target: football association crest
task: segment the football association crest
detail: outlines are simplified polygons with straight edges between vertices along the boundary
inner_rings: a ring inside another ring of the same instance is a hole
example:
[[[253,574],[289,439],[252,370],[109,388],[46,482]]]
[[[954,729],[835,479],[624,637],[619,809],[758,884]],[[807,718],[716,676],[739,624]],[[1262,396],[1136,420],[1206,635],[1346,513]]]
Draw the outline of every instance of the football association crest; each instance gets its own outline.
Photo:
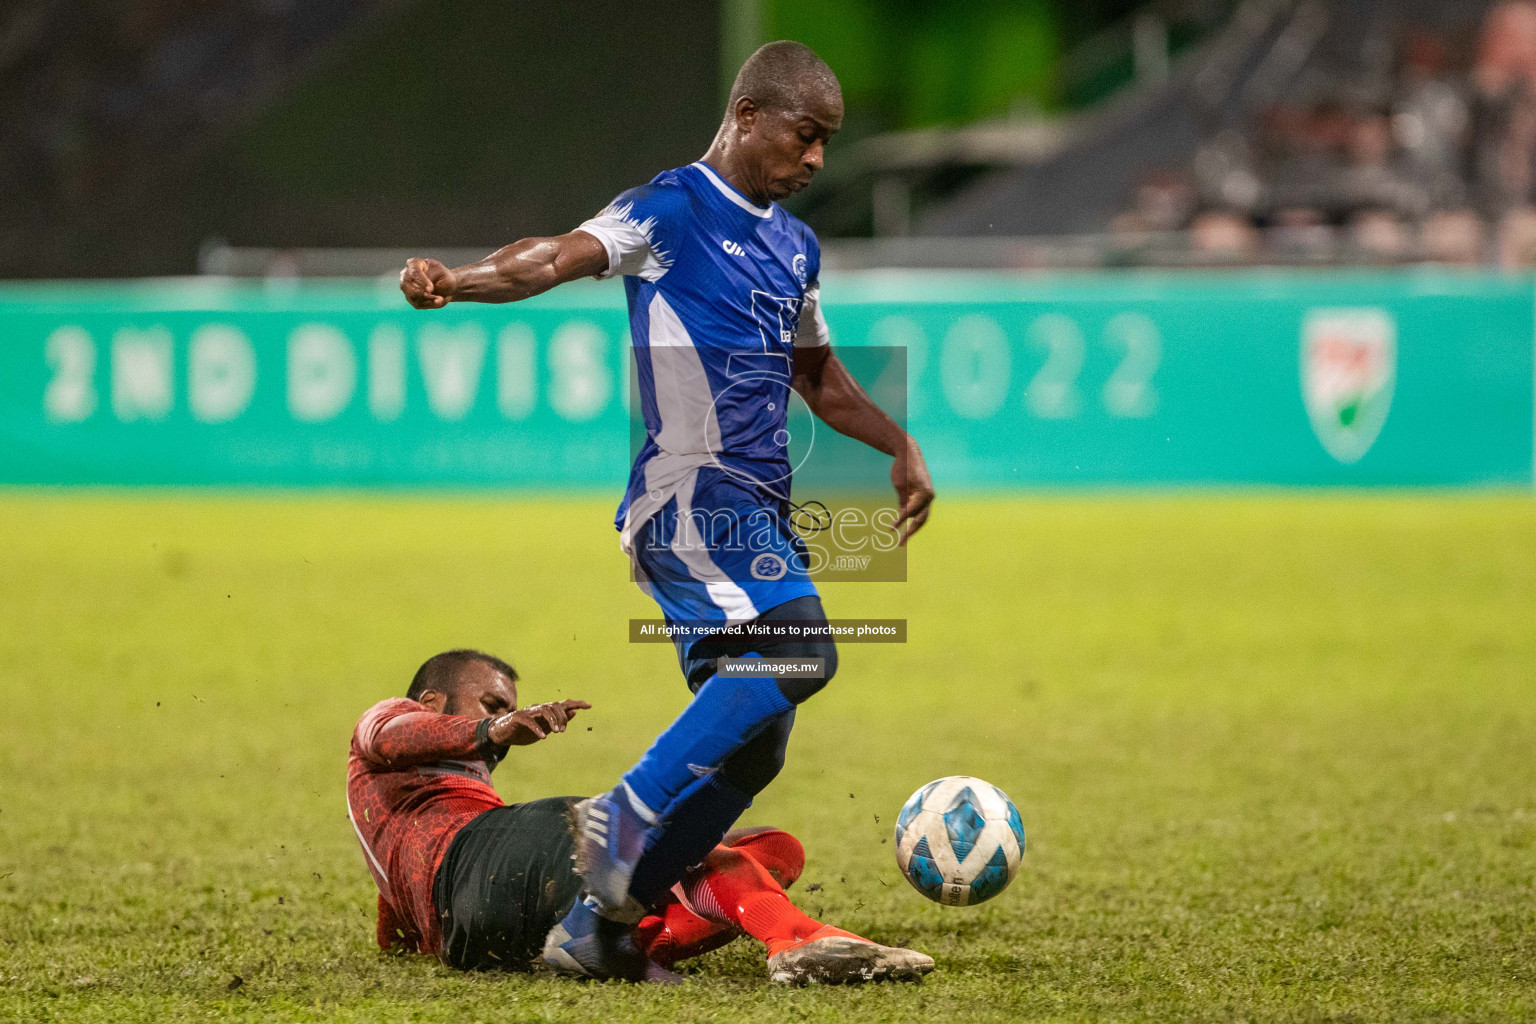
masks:
[[[1394,393],[1396,370],[1395,322],[1385,310],[1372,308],[1322,309],[1311,311],[1304,321],[1301,354],[1301,383],[1304,400],[1315,434],[1328,453],[1341,463],[1356,463],[1371,448],[1384,426]]]
[[[788,570],[785,560],[778,555],[770,552],[760,554],[753,559],[750,565],[750,573],[756,580],[771,581],[783,578]]]

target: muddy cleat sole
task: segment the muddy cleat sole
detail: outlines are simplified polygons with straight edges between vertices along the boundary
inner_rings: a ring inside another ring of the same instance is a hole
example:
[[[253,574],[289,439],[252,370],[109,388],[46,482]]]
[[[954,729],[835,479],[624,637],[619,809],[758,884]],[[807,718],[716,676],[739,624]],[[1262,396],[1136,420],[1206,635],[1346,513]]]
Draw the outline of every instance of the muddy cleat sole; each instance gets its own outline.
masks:
[[[934,960],[925,954],[904,948],[884,946],[864,939],[842,935],[833,935],[819,939],[813,938],[784,950],[768,958],[769,982],[784,985],[831,984],[857,984],[882,981],[917,981],[934,968]]]
[[[628,894],[629,885],[643,850],[650,825],[631,805],[626,788],[622,783],[611,792],[579,801],[573,808],[575,870],[585,884],[590,900],[604,917],[631,925],[639,922],[645,914],[644,908]]]

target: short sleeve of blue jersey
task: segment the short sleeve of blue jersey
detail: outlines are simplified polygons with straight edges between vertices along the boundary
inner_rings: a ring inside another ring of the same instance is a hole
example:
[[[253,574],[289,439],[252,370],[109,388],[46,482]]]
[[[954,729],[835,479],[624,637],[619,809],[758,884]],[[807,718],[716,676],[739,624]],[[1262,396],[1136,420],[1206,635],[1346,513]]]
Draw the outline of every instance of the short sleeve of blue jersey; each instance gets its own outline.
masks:
[[[578,227],[603,243],[609,257],[609,270],[599,277],[632,275],[654,280],[670,268],[689,230],[689,196],[670,171],[643,185],[623,192],[594,217]]]

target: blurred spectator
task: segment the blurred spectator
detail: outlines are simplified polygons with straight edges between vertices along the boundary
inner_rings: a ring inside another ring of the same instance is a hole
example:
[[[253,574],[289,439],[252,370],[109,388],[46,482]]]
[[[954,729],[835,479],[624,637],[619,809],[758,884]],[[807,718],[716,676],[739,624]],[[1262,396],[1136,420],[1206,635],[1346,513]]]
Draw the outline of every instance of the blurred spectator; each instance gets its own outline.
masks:
[[[1147,174],[1136,190],[1134,207],[1117,218],[1112,230],[1119,234],[1133,234],[1139,232],[1164,232],[1180,230],[1187,226],[1196,209],[1196,193],[1194,184],[1188,176],[1179,172],[1164,170]]]
[[[1498,264],[1507,269],[1528,269],[1536,267],[1536,208],[1522,207],[1507,212],[1500,222],[1498,232]]]
[[[1505,0],[1493,7],[1485,17],[1478,41],[1473,80],[1475,86],[1480,93],[1496,95],[1521,82],[1529,82],[1536,78],[1536,4],[1529,0]]]
[[[1402,71],[1392,112],[1393,136],[1403,156],[1405,171],[1424,190],[1430,202],[1439,207],[1457,206],[1467,201],[1466,189],[1461,176],[1463,154],[1470,133],[1470,113],[1464,91],[1445,72],[1445,39],[1420,30],[1411,34],[1405,47]]]
[[[1187,219],[1187,245],[1193,259],[1307,262],[1353,259],[1392,263],[1422,258],[1452,265],[1496,260],[1505,267],[1536,265],[1536,0],[1500,0],[1489,5],[1461,73],[1452,68],[1446,36],[1411,24],[1399,32],[1395,76],[1391,30],[1375,31],[1360,42],[1362,56],[1355,63],[1314,66],[1300,97],[1269,105],[1247,126],[1222,128],[1199,147],[1190,168],[1196,203],[1211,212]],[[1133,208],[1116,220],[1116,230],[1178,230],[1184,195],[1173,188],[1178,176],[1165,172],[1138,191]]]
[[[1399,216],[1388,210],[1365,210],[1355,214],[1348,224],[1348,238],[1353,251],[1366,261],[1393,263],[1401,262],[1409,257],[1411,246],[1410,232],[1407,225]]]
[[[1340,104],[1329,100],[1310,110],[1298,111],[1283,107],[1272,109],[1266,119],[1266,148],[1270,157],[1270,190],[1274,205],[1280,209],[1314,208],[1325,209],[1334,207],[1339,176],[1344,164],[1344,154],[1353,126],[1353,120]]]
[[[1247,139],[1239,132],[1228,128],[1200,147],[1194,160],[1193,169],[1196,185],[1202,201],[1209,206],[1241,211],[1251,216],[1258,213],[1266,197],[1266,188],[1256,168],[1253,153]]]
[[[1484,255],[1484,233],[1482,221],[1473,210],[1438,211],[1426,220],[1422,229],[1421,246],[1425,259],[1430,262],[1459,265],[1474,265],[1482,262]]]
[[[1371,115],[1355,119],[1350,127],[1347,145],[1347,166],[1339,173],[1330,198],[1343,211],[1371,208],[1389,209],[1411,216],[1422,216],[1430,208],[1430,197],[1426,192],[1398,170],[1394,163],[1394,141],[1390,123],[1385,116]]]
[[[1245,213],[1230,211],[1208,211],[1197,216],[1190,227],[1190,247],[1193,254],[1202,262],[1231,263],[1249,262],[1259,252],[1259,236],[1249,217]]]
[[[1269,233],[1271,247],[1288,259],[1300,262],[1310,262],[1326,258],[1333,247],[1334,234],[1321,210],[1304,207],[1293,207],[1276,211]]]
[[[1495,215],[1510,207],[1530,203],[1536,163],[1536,4],[1527,0],[1511,0],[1496,6],[1485,19],[1472,76],[1473,91],[1471,175],[1475,197],[1486,212]]]

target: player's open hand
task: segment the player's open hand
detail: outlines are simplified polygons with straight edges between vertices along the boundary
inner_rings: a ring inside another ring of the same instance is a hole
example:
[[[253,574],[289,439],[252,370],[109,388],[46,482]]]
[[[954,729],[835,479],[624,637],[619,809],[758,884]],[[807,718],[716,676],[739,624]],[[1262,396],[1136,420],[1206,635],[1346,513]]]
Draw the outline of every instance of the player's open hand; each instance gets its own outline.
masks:
[[[900,515],[892,528],[899,533],[899,545],[903,545],[927,522],[935,495],[930,475],[916,440],[908,436],[905,451],[895,459],[891,475],[900,505]]]
[[[553,733],[564,732],[577,711],[590,708],[591,704],[580,700],[561,700],[529,706],[503,715],[493,722],[489,730],[490,738],[498,744],[515,745],[528,745],[538,741]]]
[[[443,307],[452,297],[455,282],[453,272],[442,263],[434,259],[424,258],[410,258],[400,276],[400,288],[412,306],[419,309],[434,309]]]

